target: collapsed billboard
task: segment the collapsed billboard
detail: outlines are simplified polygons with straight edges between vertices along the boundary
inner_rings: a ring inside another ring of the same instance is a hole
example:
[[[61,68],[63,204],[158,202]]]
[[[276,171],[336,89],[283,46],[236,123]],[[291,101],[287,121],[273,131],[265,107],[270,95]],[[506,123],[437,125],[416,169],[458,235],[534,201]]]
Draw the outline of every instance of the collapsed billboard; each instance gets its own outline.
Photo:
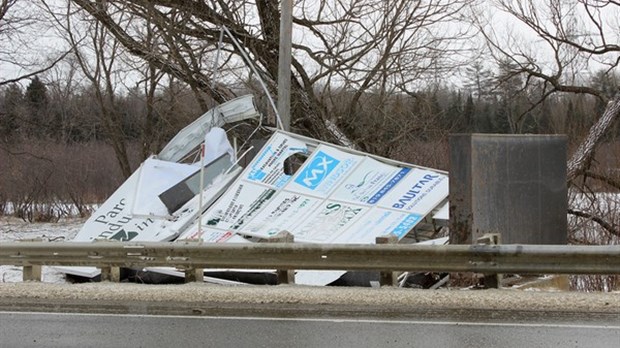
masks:
[[[296,242],[315,243],[353,243],[372,244],[377,236],[395,234],[400,240],[426,216],[447,200],[448,194],[448,178],[445,173],[376,157],[276,130],[267,143],[222,196],[202,215],[200,228],[197,223],[181,235],[178,239],[198,239],[205,235],[242,235],[251,237],[268,238],[285,230],[294,235]],[[292,174],[287,174],[286,163],[291,156],[306,157],[302,165]]]
[[[257,116],[251,97],[246,96],[221,105],[207,113],[177,134],[159,155],[148,159],[89,219],[74,240],[81,241],[111,240],[124,241],[181,241],[194,240],[211,243],[247,243],[272,237],[282,231],[290,232],[298,243],[328,243],[373,244],[378,236],[393,234],[400,240],[422,221],[445,207],[448,195],[448,176],[444,172],[395,161],[323,142],[291,133],[276,130],[245,168],[240,168],[221,124]],[[295,282],[302,284],[325,285],[339,278],[345,272],[323,271],[298,271]],[[178,163],[203,142],[207,144],[208,162]],[[91,276],[98,274],[95,268],[62,268],[67,273]]]

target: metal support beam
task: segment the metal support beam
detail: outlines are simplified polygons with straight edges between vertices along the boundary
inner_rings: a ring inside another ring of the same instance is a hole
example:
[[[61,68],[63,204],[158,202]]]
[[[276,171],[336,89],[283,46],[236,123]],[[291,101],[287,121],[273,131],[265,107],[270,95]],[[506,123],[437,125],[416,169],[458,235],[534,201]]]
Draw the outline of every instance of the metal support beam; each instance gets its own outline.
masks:
[[[282,123],[283,128],[286,132],[290,130],[291,117],[290,108],[291,77],[292,47],[292,18],[293,0],[281,0],[280,34],[279,43],[279,55],[278,78],[278,94],[277,107]]]

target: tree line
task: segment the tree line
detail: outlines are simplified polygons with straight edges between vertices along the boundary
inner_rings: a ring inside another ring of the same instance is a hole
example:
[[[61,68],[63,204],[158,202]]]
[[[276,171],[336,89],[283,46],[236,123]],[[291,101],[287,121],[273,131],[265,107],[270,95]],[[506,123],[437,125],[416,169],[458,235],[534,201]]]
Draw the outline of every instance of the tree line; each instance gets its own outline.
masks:
[[[450,133],[548,134],[567,134],[572,141],[576,142],[583,138],[596,118],[603,112],[605,105],[599,98],[587,95],[559,94],[548,97],[541,103],[535,104],[536,96],[541,93],[537,86],[522,88],[523,82],[514,78],[505,81],[503,72],[495,73],[478,63],[465,69],[466,76],[462,87],[435,86],[408,93],[394,93],[384,97],[379,93],[367,92],[358,99],[359,106],[356,115],[347,114],[347,104],[353,97],[354,91],[333,89],[321,98],[329,101],[327,111],[356,143],[363,150],[382,156],[399,157],[407,147],[407,138],[432,142],[444,140]],[[94,88],[87,85],[75,87],[63,86],[61,81],[45,81],[35,75],[24,88],[15,83],[0,87],[0,134],[5,144],[33,139],[46,140],[67,144],[97,141],[110,142],[114,140],[106,128],[104,110],[94,102]],[[106,108],[121,122],[117,129],[124,142],[142,144],[141,159],[159,151],[172,136],[201,114],[201,107],[189,88],[184,84],[173,82],[150,96],[136,88],[115,95],[109,99],[115,102]],[[588,86],[604,91],[610,99],[620,85],[620,77],[599,70],[589,79]],[[615,141],[619,134],[617,125],[606,139]],[[151,124],[145,123],[147,113],[151,113],[155,121]]]

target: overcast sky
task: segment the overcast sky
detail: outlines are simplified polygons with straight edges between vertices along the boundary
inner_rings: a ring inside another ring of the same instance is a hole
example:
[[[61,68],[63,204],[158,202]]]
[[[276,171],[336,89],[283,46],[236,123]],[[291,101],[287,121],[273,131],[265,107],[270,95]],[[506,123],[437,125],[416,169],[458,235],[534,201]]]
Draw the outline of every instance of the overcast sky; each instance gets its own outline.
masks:
[[[496,32],[499,41],[504,42],[506,46],[516,50],[529,51],[541,65],[553,66],[553,56],[548,44],[535,35],[529,28],[509,15],[490,6],[493,1],[481,1],[481,7],[477,11],[486,10],[486,17],[491,23],[490,27]],[[12,53],[19,55],[11,57],[22,63],[30,61],[41,64],[60,55],[69,46],[59,37],[57,32],[43,23],[33,26],[25,35],[15,35],[8,38],[4,35],[0,35],[1,54]],[[3,80],[14,77],[25,72],[36,70],[35,66],[22,67],[0,62],[1,79]],[[580,75],[586,75],[591,71],[601,69],[603,65],[591,60],[577,65],[575,72]],[[609,8],[603,14],[609,22],[617,25],[620,17],[619,6]],[[41,14],[41,10],[36,8],[33,1],[23,1],[18,5],[24,7],[19,9],[23,14],[32,11]],[[308,36],[298,30],[294,34],[294,41],[307,41]],[[606,27],[610,36],[618,42],[620,33],[612,31],[620,27]],[[458,85],[459,76],[455,74],[452,82]],[[585,17],[583,13],[576,18]],[[63,0],[55,0],[51,3],[58,2]],[[481,39],[477,44],[481,47]],[[617,58],[610,55],[609,59]],[[28,84],[25,80],[21,85]]]

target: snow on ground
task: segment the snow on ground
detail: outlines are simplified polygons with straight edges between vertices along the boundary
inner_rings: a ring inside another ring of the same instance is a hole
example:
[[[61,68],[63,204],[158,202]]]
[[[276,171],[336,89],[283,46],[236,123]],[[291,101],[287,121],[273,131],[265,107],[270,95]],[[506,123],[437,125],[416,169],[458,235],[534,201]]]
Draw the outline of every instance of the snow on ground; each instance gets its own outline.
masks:
[[[28,241],[37,240],[54,242],[71,240],[78,232],[86,219],[70,218],[72,219],[62,219],[56,223],[30,223],[14,217],[0,216],[0,243],[14,241]],[[0,265],[0,282],[7,283],[22,282],[22,267]],[[43,267],[42,272],[42,281],[50,283],[65,283],[64,274],[57,271],[51,267]]]

